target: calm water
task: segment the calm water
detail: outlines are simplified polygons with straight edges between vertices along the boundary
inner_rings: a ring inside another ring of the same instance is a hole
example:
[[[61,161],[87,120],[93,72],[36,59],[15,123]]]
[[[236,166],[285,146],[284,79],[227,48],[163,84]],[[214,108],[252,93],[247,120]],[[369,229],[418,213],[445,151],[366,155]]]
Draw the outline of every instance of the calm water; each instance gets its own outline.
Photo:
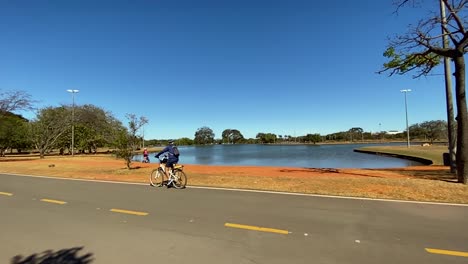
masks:
[[[180,160],[180,164],[226,165],[272,166],[289,167],[335,168],[389,168],[424,165],[418,162],[396,158],[354,152],[353,149],[365,146],[372,146],[380,144],[346,144],[342,145],[322,145],[318,146],[308,145],[221,145],[199,146],[182,146],[178,147],[181,153]],[[150,156],[151,162],[157,162],[153,152]],[[134,160],[141,161],[142,156],[136,156]]]

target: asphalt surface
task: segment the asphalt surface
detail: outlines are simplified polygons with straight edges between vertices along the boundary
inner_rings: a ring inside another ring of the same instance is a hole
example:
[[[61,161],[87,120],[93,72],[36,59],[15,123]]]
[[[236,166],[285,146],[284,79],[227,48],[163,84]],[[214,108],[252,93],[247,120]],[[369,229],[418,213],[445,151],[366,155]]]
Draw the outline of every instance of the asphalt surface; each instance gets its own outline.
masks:
[[[0,263],[11,263],[14,257],[18,255],[18,263],[36,263],[47,258],[56,260],[48,263],[234,263],[373,263],[468,263],[468,234],[467,228],[468,207],[462,206],[395,202],[336,198],[190,188],[179,190],[138,185],[66,180],[0,174]]]

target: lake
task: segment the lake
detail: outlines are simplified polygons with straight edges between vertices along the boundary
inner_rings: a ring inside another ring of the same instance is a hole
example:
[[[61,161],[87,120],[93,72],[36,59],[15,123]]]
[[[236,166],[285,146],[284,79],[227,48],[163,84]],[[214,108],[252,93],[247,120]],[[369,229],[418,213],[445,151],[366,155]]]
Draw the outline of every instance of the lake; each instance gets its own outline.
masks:
[[[181,154],[179,162],[183,164],[217,165],[262,166],[297,167],[322,168],[390,168],[425,165],[419,162],[397,158],[354,152],[354,149],[366,146],[371,146],[406,145],[404,143],[388,144],[350,144],[328,145],[259,145],[255,144],[192,146],[178,146]],[[154,156],[155,153],[150,153],[150,159],[152,163],[158,162]],[[133,159],[136,161],[142,161],[142,156],[138,155]]]

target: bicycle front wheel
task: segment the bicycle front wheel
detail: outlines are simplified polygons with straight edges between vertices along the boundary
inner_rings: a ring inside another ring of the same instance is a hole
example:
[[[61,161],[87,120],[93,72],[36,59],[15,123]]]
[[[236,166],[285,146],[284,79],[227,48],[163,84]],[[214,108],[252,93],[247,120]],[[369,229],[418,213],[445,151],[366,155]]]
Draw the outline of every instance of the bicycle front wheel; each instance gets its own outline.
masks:
[[[187,181],[187,179],[186,175],[183,171],[179,169],[175,169],[174,171],[174,175],[175,179],[173,182],[173,186],[178,189],[182,189],[186,187]]]
[[[153,170],[150,175],[150,185],[153,186],[160,187],[162,186],[164,181],[164,177],[165,173],[163,172],[161,168],[157,168]]]

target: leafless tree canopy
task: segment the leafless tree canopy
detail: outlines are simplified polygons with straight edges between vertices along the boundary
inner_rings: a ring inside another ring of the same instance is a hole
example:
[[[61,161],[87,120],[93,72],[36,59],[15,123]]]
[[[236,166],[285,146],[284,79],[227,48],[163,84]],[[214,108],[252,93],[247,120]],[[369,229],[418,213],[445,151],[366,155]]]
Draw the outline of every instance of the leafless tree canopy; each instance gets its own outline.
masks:
[[[27,93],[23,91],[8,91],[6,92],[0,92],[0,115],[1,115],[7,112],[13,112],[19,110],[34,110],[33,105],[32,105],[35,101],[31,99],[31,96]]]

